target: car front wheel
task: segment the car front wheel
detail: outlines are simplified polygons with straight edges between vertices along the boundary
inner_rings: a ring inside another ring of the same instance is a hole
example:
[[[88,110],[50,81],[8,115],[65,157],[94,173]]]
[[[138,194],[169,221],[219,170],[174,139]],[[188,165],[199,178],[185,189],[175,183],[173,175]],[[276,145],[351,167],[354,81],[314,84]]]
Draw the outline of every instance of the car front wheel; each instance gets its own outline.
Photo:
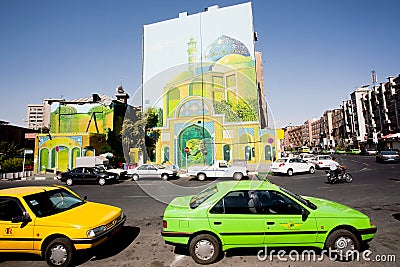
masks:
[[[103,186],[106,182],[105,178],[99,178],[98,183],[99,185]]]
[[[66,181],[66,184],[69,186],[73,185],[73,179],[72,178],[68,178]]]
[[[162,180],[166,181],[167,179],[168,181],[168,174],[162,174],[161,176]]]
[[[335,259],[342,261],[347,261],[351,260],[354,255],[353,251],[358,251],[360,248],[360,243],[357,237],[351,232],[347,230],[343,229],[338,229],[330,234],[327,239],[325,244],[326,248],[330,250],[335,253]]]
[[[216,261],[220,255],[221,251],[220,245],[218,239],[212,235],[206,234],[201,234],[194,237],[191,241],[189,245],[189,251],[191,256],[196,263],[203,264],[210,264]]]
[[[290,176],[294,175],[293,174],[293,170],[292,169],[288,169],[287,174]]]
[[[70,240],[66,238],[56,238],[47,245],[45,252],[45,259],[48,265],[54,267],[63,267],[70,266],[75,251],[73,246]]]

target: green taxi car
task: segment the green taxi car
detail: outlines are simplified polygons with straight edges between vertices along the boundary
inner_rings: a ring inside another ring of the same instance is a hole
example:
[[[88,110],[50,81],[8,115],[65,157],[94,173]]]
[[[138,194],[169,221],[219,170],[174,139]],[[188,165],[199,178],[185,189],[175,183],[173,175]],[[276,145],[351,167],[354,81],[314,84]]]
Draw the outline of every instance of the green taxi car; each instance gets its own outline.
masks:
[[[229,181],[216,183],[194,196],[177,197],[166,207],[163,219],[163,230],[161,234],[166,243],[176,246],[184,246],[188,248],[191,256],[198,264],[209,264],[215,262],[225,250],[241,247],[261,247],[265,246],[276,247],[315,247],[321,249],[329,249],[339,256],[338,258],[344,260],[349,251],[359,250],[362,244],[372,240],[377,229],[366,215],[349,207],[332,201],[316,198],[296,195],[283,188],[266,181],[245,180],[247,181]]]

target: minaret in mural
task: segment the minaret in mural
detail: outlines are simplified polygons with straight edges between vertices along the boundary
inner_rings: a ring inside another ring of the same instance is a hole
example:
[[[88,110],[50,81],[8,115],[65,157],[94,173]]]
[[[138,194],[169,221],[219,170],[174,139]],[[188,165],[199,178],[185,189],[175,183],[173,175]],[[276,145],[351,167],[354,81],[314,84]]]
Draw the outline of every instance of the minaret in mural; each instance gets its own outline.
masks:
[[[196,46],[197,42],[195,41],[193,37],[190,37],[190,39],[188,43],[187,42],[188,47],[187,51],[188,55],[188,62],[189,66],[188,67],[188,71],[190,71],[194,73],[195,69],[196,59],[197,48]]]

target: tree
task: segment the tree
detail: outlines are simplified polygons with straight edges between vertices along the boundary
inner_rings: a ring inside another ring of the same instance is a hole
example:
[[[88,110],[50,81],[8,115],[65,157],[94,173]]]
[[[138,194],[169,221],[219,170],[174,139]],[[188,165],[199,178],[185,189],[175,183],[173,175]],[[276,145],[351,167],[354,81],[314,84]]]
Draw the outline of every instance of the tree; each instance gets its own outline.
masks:
[[[156,143],[158,140],[160,135],[160,131],[154,129],[159,123],[159,118],[160,110],[153,108],[149,108],[144,115],[139,110],[134,118],[125,118],[123,124],[121,132],[123,144],[126,152],[129,152],[130,148],[140,148],[144,151],[146,151],[148,156],[153,160],[155,159],[153,154],[153,150],[155,150]]]

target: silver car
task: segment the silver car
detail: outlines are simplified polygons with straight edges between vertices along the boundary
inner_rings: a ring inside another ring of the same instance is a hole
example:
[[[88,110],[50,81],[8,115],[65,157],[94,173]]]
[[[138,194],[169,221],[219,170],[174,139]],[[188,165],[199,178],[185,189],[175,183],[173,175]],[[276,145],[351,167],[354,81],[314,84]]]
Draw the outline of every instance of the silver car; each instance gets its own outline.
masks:
[[[173,169],[173,170],[168,169],[164,166],[159,164],[143,164],[133,169],[129,169],[128,172],[128,176],[132,176],[132,180],[137,181],[139,178],[160,177],[164,180],[168,180],[170,178],[177,176],[177,170]]]

